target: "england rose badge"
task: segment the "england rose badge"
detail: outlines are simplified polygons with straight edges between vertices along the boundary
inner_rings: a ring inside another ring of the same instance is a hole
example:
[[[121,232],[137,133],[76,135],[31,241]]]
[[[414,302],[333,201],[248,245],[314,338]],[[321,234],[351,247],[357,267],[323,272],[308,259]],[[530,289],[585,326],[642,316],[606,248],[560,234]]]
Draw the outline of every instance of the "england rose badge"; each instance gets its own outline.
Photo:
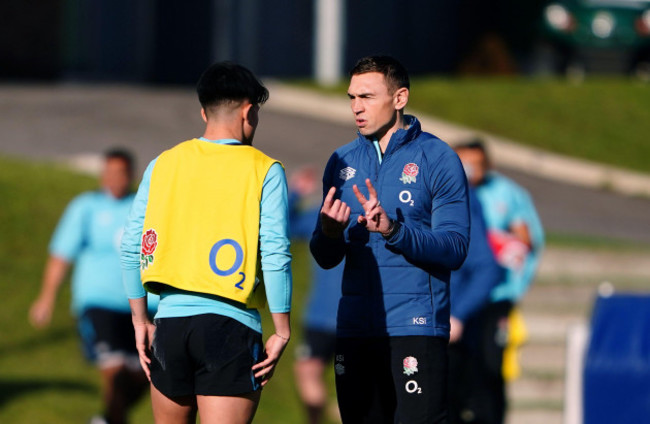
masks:
[[[418,370],[417,365],[418,367],[418,362],[416,358],[411,356],[407,356],[409,357],[404,358],[403,363],[404,374],[409,376],[414,374],[419,371]]]
[[[410,184],[416,182],[416,178],[419,172],[419,168],[417,164],[413,163],[409,163],[404,166],[401,178],[399,179],[405,184]]]
[[[157,239],[158,237],[156,231],[153,229],[147,229],[143,235],[142,240],[140,260],[141,270],[146,269],[154,260],[154,253],[157,247]]]

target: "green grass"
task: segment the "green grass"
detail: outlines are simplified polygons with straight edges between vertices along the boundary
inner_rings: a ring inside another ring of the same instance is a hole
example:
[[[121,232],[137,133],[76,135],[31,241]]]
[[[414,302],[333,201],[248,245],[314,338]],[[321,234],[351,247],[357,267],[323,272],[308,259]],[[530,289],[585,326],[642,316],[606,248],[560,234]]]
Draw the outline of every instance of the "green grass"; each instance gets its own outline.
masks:
[[[101,409],[99,379],[96,369],[84,361],[80,350],[74,321],[69,312],[70,293],[68,284],[64,285],[58,301],[52,324],[47,330],[35,330],[27,322],[27,310],[38,293],[50,236],[66,204],[79,192],[97,187],[95,179],[69,171],[57,166],[27,163],[0,157],[0,230],[0,287],[3,297],[0,319],[0,423],[40,423],[57,424],[82,423]],[[273,379],[264,390],[255,422],[274,424],[306,422],[294,386],[292,365],[294,349],[300,339],[299,319],[305,295],[309,269],[308,249],[305,243],[295,243],[293,247],[294,259],[294,310],[292,316],[294,335]],[[153,423],[148,398],[139,402],[132,415],[132,422],[143,424]],[[264,314],[264,328],[269,329],[270,321],[268,314]],[[331,373],[328,377],[331,387],[334,379]]]
[[[650,142],[647,136],[650,132],[650,121],[647,117],[650,106],[650,85],[632,79],[620,78],[589,78],[579,84],[560,79],[492,78],[458,78],[420,77],[412,80],[411,93],[408,110],[412,113],[430,115],[482,131],[510,138],[517,142],[550,151],[643,172],[650,173]],[[299,85],[321,90],[345,98],[347,84],[327,89],[317,88],[314,84],[302,81]]]

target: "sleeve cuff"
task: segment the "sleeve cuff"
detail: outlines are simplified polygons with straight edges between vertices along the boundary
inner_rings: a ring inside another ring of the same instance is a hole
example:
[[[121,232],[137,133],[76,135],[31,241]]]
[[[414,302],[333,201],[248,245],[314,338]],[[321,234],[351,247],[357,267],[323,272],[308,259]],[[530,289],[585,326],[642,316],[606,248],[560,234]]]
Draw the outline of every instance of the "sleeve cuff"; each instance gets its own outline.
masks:
[[[392,231],[388,236],[384,237],[385,241],[391,244],[396,244],[399,239],[400,239],[403,232],[403,224],[395,219],[394,223],[394,227]]]

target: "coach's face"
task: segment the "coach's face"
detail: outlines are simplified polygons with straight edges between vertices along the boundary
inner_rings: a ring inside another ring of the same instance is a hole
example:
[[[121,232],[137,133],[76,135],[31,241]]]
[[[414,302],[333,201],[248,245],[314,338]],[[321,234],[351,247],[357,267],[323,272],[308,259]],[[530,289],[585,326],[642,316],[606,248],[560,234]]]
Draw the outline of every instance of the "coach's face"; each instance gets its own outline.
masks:
[[[351,103],[351,109],[354,115],[356,125],[360,133],[367,137],[380,139],[398,126],[398,111],[405,107],[404,93],[408,99],[408,89],[404,88],[396,90],[391,90],[386,81],[384,75],[378,72],[369,72],[351,76],[348,93]]]

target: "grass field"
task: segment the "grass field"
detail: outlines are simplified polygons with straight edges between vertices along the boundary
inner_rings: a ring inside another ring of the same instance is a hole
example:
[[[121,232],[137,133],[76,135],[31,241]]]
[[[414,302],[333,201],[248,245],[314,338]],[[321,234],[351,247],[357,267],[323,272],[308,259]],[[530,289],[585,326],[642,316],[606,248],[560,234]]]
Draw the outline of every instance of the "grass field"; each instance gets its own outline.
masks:
[[[555,152],[643,172],[650,173],[650,142],[646,136],[650,131],[650,120],[647,115],[650,108],[650,85],[632,79],[620,78],[589,78],[580,84],[561,79],[490,78],[418,78],[412,79],[409,107],[411,113],[431,115],[459,124],[509,138],[521,143]],[[337,87],[320,90],[345,97],[347,83]],[[313,83],[301,82],[297,84],[317,89]]]
[[[38,291],[50,236],[67,202],[81,191],[97,188],[94,179],[50,165],[38,165],[0,158],[0,198],[4,200],[0,212],[0,288],[4,294],[0,317],[0,423],[26,424],[37,423],[59,424],[82,423],[101,409],[98,376],[94,368],[85,362],[80,351],[74,321],[69,312],[70,286],[65,284],[59,299],[52,325],[46,330],[35,330],[27,323],[27,311]],[[294,386],[292,368],[293,350],[300,339],[299,319],[306,290],[309,262],[306,243],[295,243],[293,247],[294,259],[294,283],[293,339],[273,379],[264,391],[256,422],[273,424],[304,422]],[[133,414],[132,422],[144,424],[153,422],[148,399],[142,399]],[[266,314],[264,325],[268,329],[270,322]]]

